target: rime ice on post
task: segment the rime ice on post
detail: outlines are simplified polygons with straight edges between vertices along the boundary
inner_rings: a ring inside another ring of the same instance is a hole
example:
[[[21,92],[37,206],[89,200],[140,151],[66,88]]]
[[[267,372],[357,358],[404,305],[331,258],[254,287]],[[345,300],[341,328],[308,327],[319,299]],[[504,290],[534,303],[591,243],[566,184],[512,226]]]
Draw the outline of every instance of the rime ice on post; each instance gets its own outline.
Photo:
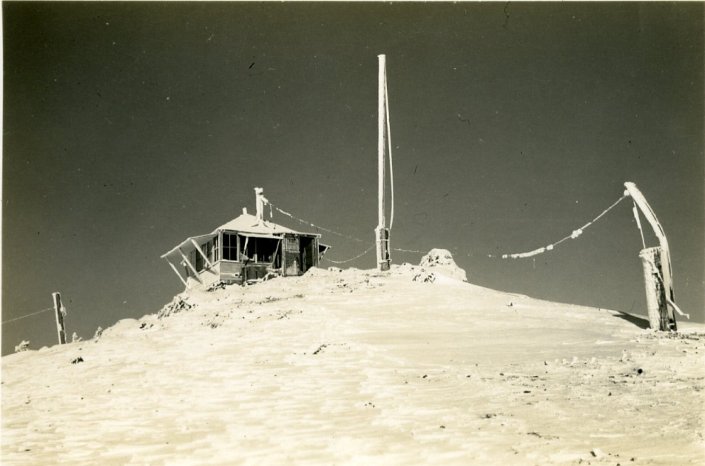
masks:
[[[655,235],[659,241],[659,246],[643,249],[640,254],[644,270],[645,285],[650,327],[662,331],[677,330],[674,310],[681,313],[680,309],[676,306],[673,287],[673,275],[670,256],[669,244],[664,231],[655,214],[643,195],[633,182],[625,182],[626,194],[630,195],[652,227]]]
[[[66,311],[61,302],[61,296],[59,292],[55,292],[51,295],[53,296],[55,313],[56,317],[57,329],[59,344],[66,344],[66,333],[64,323],[64,319]]]
[[[662,250],[659,246],[643,249],[639,255],[642,261],[644,276],[649,325],[652,329],[669,330],[666,295],[663,281],[661,277],[663,276],[662,265]],[[675,327],[675,320],[673,323]]]
[[[389,135],[387,87],[386,78],[386,56],[383,54],[378,55],[379,67],[378,90],[378,224],[375,230],[377,267],[381,271],[389,270],[391,261],[390,256],[389,245],[391,222],[390,223],[390,228],[387,228],[385,214],[385,172],[386,160],[385,153],[387,149],[387,142]],[[390,173],[391,171],[391,158],[390,160]]]
[[[258,224],[264,221],[264,206],[270,203],[263,195],[264,190],[260,187],[255,187],[254,189],[256,197],[256,216],[258,220]]]

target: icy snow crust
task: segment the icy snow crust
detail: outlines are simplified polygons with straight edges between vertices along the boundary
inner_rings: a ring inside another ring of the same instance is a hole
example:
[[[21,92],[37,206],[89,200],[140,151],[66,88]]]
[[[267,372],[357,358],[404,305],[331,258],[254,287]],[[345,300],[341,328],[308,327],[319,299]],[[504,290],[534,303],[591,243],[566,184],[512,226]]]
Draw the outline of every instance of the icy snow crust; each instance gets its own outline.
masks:
[[[2,464],[357,464],[580,464],[703,464],[704,351],[701,326],[694,332],[660,337],[621,318],[617,312],[541,301],[467,284],[448,264],[430,264],[393,266],[389,273],[351,269],[341,271],[314,269],[299,278],[278,278],[253,286],[183,292],[157,314],[120,321],[97,339],[5,356],[2,366]]]

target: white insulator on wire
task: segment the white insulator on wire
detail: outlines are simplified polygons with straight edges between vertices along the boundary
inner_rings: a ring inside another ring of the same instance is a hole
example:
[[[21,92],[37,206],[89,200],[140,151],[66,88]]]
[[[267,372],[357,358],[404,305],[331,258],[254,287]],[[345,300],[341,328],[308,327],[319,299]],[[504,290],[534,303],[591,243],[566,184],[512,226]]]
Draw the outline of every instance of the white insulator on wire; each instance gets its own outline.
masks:
[[[548,246],[524,253],[510,254],[502,254],[502,259],[512,258],[513,259],[531,257],[548,251],[552,251],[554,247],[569,239],[576,239],[581,236],[584,230],[585,229],[593,224],[605,215],[623,200],[628,194],[626,193],[592,220],[581,227],[575,230],[569,235],[555,242],[548,245]]]

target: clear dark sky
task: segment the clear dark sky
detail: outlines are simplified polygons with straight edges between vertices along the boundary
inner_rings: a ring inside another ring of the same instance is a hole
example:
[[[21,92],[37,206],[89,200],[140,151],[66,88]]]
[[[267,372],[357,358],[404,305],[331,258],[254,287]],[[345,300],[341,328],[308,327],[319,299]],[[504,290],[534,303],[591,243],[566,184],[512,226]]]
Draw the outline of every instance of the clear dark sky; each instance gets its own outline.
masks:
[[[677,303],[703,321],[705,227],[703,129],[703,3],[487,4],[3,3],[4,75],[2,320],[6,320],[51,306],[51,291],[61,291],[68,309],[67,330],[90,338],[97,327],[154,312],[183,287],[159,256],[188,236],[208,232],[254,205],[254,186],[263,186],[270,201],[314,223],[372,241],[376,222],[377,54],[387,55],[397,205],[392,239],[396,247],[425,250],[435,247],[450,249],[472,283],[547,299],[645,314],[639,234],[626,201],[581,236],[534,260],[508,261],[487,258],[488,253],[525,251],[554,242],[596,215],[622,194],[624,181],[635,181],[654,208],[671,242]],[[52,314],[46,313],[2,325],[3,354],[27,338],[35,348],[57,342]],[[368,246],[324,234],[334,259],[353,257]],[[394,263],[419,261],[419,254],[394,253]],[[373,252],[349,265],[373,268]],[[275,214],[274,221],[294,228],[300,227]]]

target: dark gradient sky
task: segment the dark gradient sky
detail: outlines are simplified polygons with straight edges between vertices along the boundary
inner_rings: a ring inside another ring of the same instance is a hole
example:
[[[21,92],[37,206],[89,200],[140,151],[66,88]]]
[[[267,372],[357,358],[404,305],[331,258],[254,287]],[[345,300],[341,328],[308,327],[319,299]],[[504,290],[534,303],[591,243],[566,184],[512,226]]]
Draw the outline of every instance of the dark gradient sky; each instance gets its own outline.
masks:
[[[677,303],[701,322],[704,317],[705,167],[703,149],[703,3],[467,4],[4,3],[4,91],[2,320],[51,306],[51,291],[61,290],[68,309],[67,330],[89,338],[97,327],[155,311],[183,287],[159,256],[187,236],[208,232],[239,214],[244,205],[254,210],[253,186],[263,186],[270,201],[314,223],[372,241],[376,221],[377,53],[387,53],[396,192],[396,217],[392,237],[395,247],[426,250],[435,246],[450,249],[473,283],[547,299],[645,313],[639,237],[628,203],[624,202],[582,236],[530,261],[489,260],[487,253],[526,251],[559,239],[593,217],[622,194],[624,181],[635,181],[653,206],[671,242]],[[3,354],[26,338],[36,347],[56,342],[53,315],[47,313],[3,325]],[[323,234],[334,259],[350,258],[368,246]],[[417,262],[420,255],[394,253],[394,262]],[[373,253],[350,265],[373,268]],[[275,215],[274,222],[299,227]]]

